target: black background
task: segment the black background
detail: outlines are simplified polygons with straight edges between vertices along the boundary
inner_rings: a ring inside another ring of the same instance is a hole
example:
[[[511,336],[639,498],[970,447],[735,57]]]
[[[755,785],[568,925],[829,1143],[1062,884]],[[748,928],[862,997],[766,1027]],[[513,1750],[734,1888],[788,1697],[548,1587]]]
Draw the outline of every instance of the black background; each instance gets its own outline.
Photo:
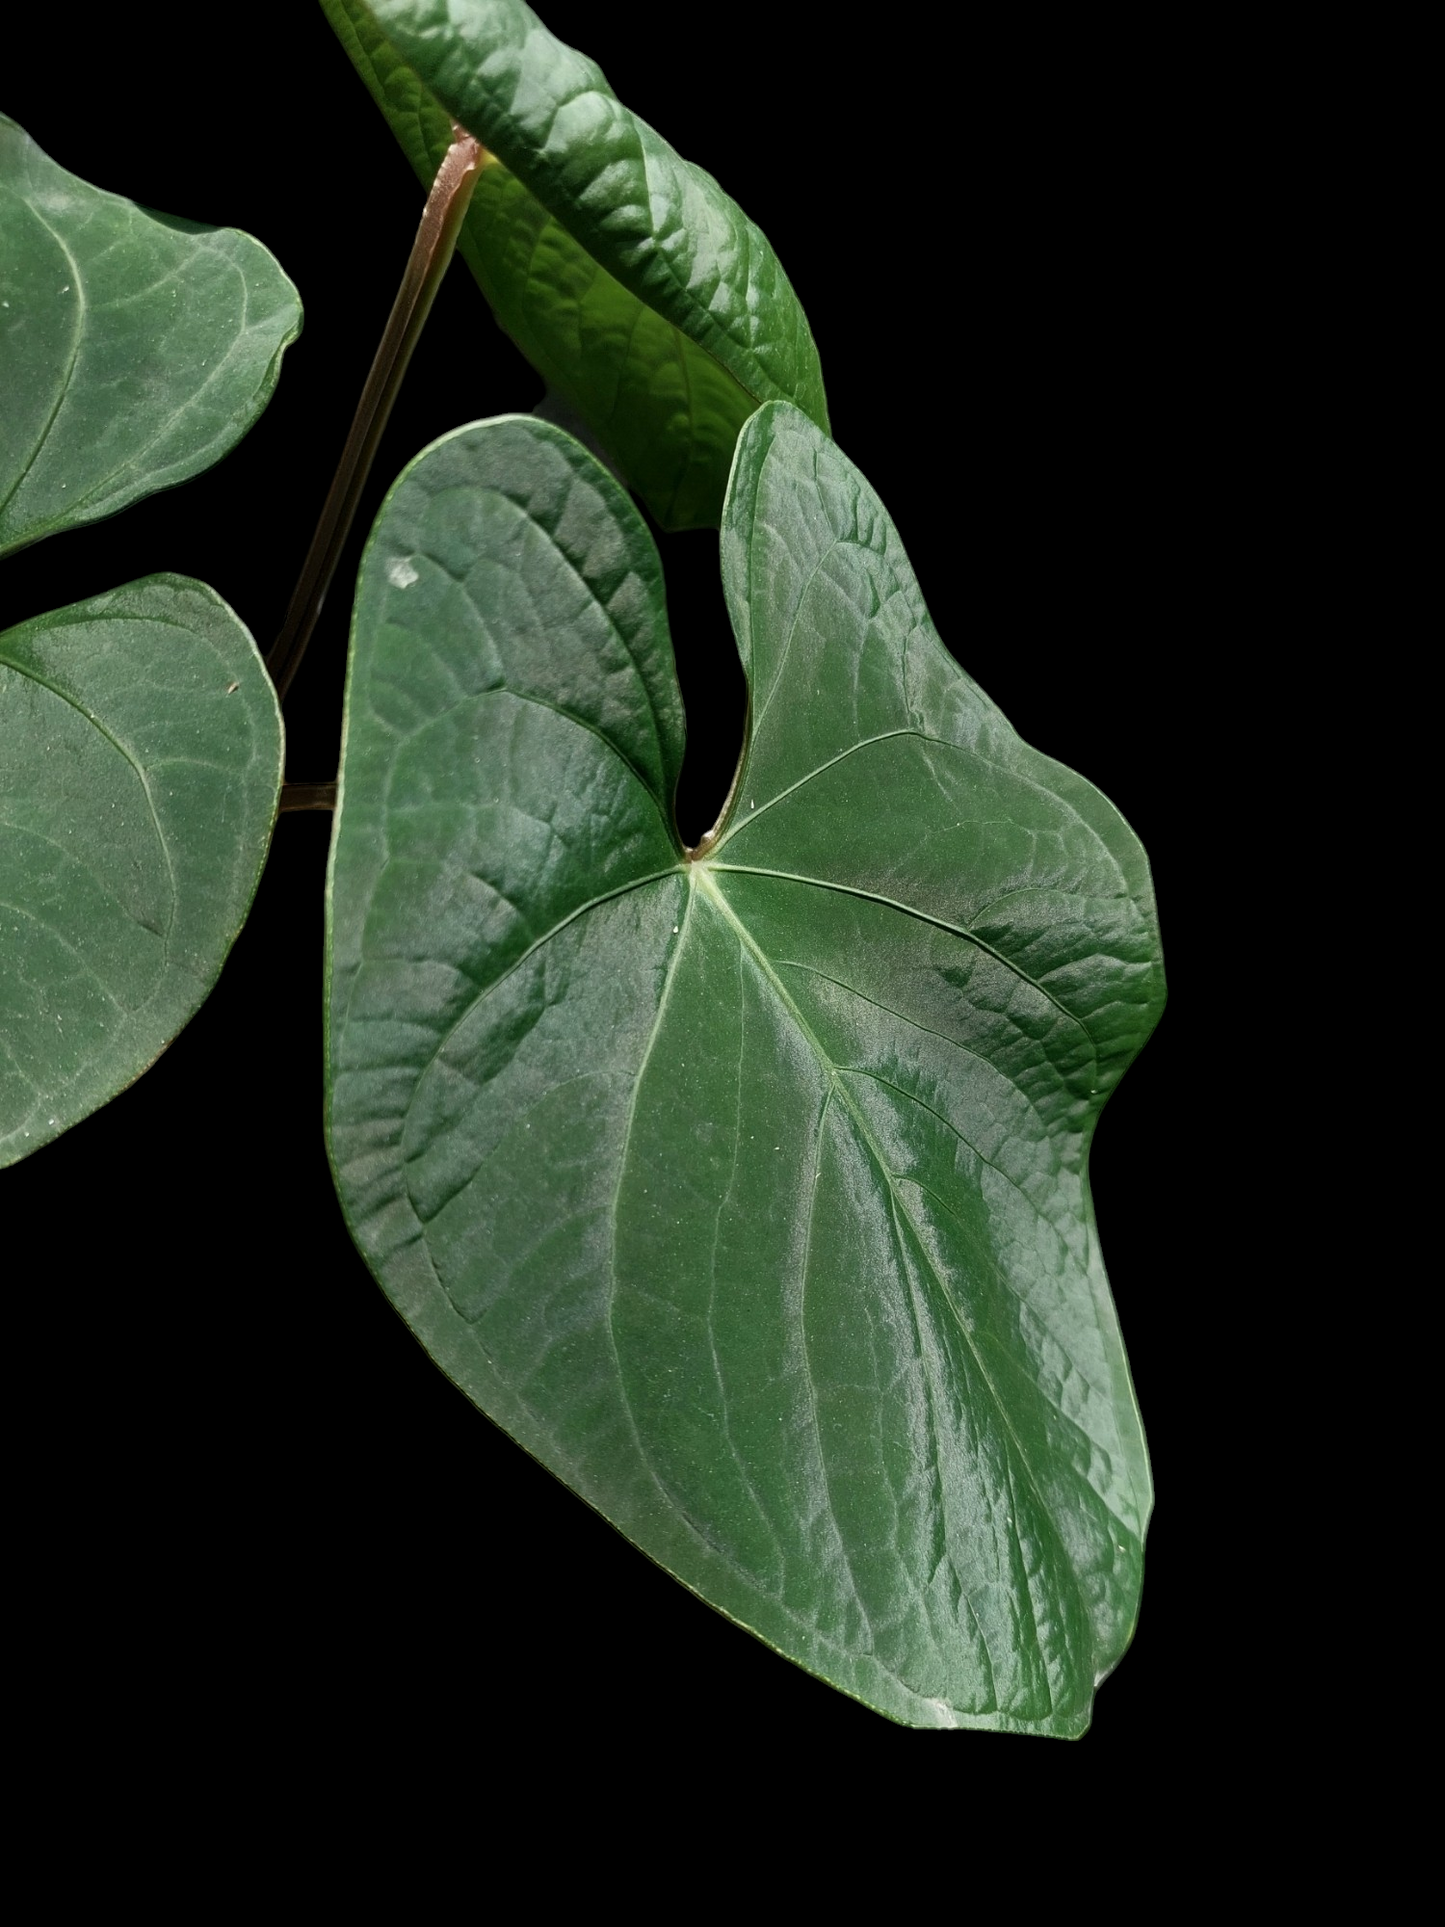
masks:
[[[1153,859],[1175,1004],[1101,1124],[1092,1166],[1098,1216],[1160,1490],[1140,1628],[1081,1745],[905,1734],[798,1671],[691,1599],[477,1414],[420,1351],[353,1252],[332,1191],[321,1136],[322,893],[330,817],[283,817],[254,911],[207,1006],[136,1088],[4,1179],[17,1370],[31,1409],[16,1508],[39,1666],[65,1663],[102,1719],[137,1709],[202,1736],[260,1723],[304,1746],[399,1718],[499,1745],[546,1733],[580,1768],[622,1739],[664,1743],[674,1763],[765,1737],[795,1763],[940,1767],[1077,1801],[1113,1766],[1161,1759],[1194,1725],[1213,1662],[1201,1639],[1217,1550],[1193,1468],[1220,1394],[1206,1389],[1203,1248],[1187,1166],[1196,1159],[1186,1005],[1198,961],[1184,829],[1196,773],[1189,729],[1213,535],[1188,482],[1200,307],[1177,235],[1190,190],[1167,91],[1141,94],[1108,41],[965,33],[947,53],[926,35],[887,56],[829,40],[814,8],[777,4],[737,39],[644,4],[626,16],[553,5],[548,24],[599,59],[618,94],[725,184],[768,233],[803,299],[822,353],[836,437],[890,506],[944,639],[1030,741],[1083,771],[1124,809]],[[316,7],[228,10],[107,9],[88,24],[82,61],[68,9],[32,17],[30,63],[10,62],[3,105],[61,165],[149,207],[252,231],[298,283],[307,314],[270,409],[232,456],[188,486],[15,557],[0,569],[0,619],[7,623],[165,569],[213,584],[267,646],[280,620],[420,212],[421,190]],[[288,707],[290,775],[324,779],[336,766],[349,582],[380,496],[406,458],[459,422],[536,403],[540,388],[458,263],[444,287],[386,439],[348,554]],[[683,830],[703,829],[727,786],[741,720],[741,686],[716,584],[715,538],[703,533],[662,542],[692,737]]]

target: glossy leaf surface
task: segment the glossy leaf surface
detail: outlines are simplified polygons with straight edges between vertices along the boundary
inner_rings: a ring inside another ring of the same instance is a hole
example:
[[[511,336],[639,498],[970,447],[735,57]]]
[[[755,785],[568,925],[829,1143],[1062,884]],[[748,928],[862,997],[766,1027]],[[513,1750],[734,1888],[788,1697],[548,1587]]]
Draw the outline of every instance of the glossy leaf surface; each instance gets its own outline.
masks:
[[[322,0],[323,7],[422,180],[430,185],[457,118],[492,156],[477,186],[459,244],[499,321],[559,397],[578,413],[665,528],[717,525],[736,437],[744,420],[763,400],[790,399],[825,428],[827,415],[816,349],[797,298],[765,237],[707,173],[688,162],[618,101],[596,64],[555,38],[519,0]]]
[[[0,633],[0,1164],[25,1156],[116,1095],[154,1060],[197,1009],[215,981],[250,904],[268,847],[282,777],[281,722],[272,686],[248,632],[215,592],[186,577],[154,576]]]
[[[1122,818],[1086,781],[1026,746],[938,642],[892,524],[857,470],[795,409],[768,406],[742,432],[723,530],[724,583],[752,695],[751,743],[725,826],[688,859],[671,820],[684,734],[655,550],[629,500],[574,441],[517,417],[458,431],[418,457],[387,499],[361,569],[330,910],[329,1134],[341,1199],[360,1249],[424,1345],[481,1407],[686,1585],[796,1661],[901,1722],[1076,1734],[1135,1623],[1151,1484],[1088,1195],[1086,1153],[1100,1107],[1159,1015],[1163,980],[1146,860]]]
[[[145,495],[180,483],[219,460],[252,425],[274,390],[283,349],[299,332],[301,313],[295,289],[266,250],[244,233],[158,218],[120,196],[94,188],[51,161],[14,122],[0,114],[0,258],[5,264],[0,336],[0,555],[56,532],[109,516]]]

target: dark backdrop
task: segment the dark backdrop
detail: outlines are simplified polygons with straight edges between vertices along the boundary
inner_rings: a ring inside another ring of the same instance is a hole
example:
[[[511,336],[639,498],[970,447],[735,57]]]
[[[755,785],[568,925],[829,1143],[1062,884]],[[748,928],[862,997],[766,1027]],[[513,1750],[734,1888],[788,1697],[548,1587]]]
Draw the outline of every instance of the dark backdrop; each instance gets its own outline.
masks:
[[[262,1723],[299,1742],[396,1716],[472,1733],[489,1748],[543,1730],[567,1752],[623,1732],[656,1735],[674,1756],[766,1735],[811,1762],[819,1745],[967,1770],[1075,1798],[1109,1764],[1159,1759],[1210,1682],[1211,1574],[1220,1564],[1193,1469],[1205,1432],[1207,1237],[1192,1225],[1189,1009],[1171,1011],[1101,1124],[1093,1165],[1098,1217],[1161,1488],[1140,1629],[1081,1750],[992,1738],[912,1739],[776,1658],[685,1594],[496,1431],[442,1378],[391,1311],[349,1242],[330,1184],[321,1133],[322,892],[329,817],[283,817],[253,915],[203,1012],[131,1092],[5,1177],[17,1366],[30,1408],[17,1512],[41,1665],[66,1662],[98,1711],[145,1706],[200,1733]],[[947,51],[924,36],[890,57],[822,36],[820,13],[785,1],[738,39],[644,4],[629,17],[554,5],[543,16],[600,60],[619,94],[716,175],[767,231],[800,291],[821,349],[837,438],[890,505],[944,639],[1030,741],[1084,771],[1122,807],[1151,851],[1178,1006],[1195,967],[1182,827],[1197,774],[1190,745],[1212,533],[1190,483],[1189,422],[1200,346],[1195,291],[1177,232],[1186,191],[1167,91],[1140,92],[1105,40],[967,33]],[[160,569],[212,583],[266,644],[276,630],[415,226],[421,192],[316,7],[300,4],[234,10],[104,9],[78,49],[69,10],[34,14],[29,62],[8,61],[3,104],[62,165],[158,210],[249,229],[298,282],[307,315],[269,411],[236,452],[202,478],[91,529],[51,539],[0,569],[0,619],[10,622]],[[459,263],[449,276],[386,440],[339,580],[288,708],[291,775],[322,779],[335,770],[349,582],[382,490],[421,445],[467,419],[534,405],[540,389]],[[693,734],[683,829],[704,828],[727,786],[741,721],[741,685],[717,590],[714,537],[667,538],[662,549]]]

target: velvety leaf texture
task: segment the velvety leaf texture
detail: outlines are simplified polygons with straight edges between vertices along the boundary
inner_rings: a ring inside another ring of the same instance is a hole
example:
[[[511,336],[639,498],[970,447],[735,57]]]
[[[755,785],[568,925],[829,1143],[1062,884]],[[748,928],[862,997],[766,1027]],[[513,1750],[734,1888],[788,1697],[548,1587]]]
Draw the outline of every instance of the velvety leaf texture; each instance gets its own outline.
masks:
[[[1162,971],[1146,859],[1122,818],[1086,781],[1028,748],[940,645],[891,522],[861,476],[802,413],[775,403],[744,427],[723,522],[724,581],[752,697],[750,745],[723,827],[690,854],[677,842],[671,806],[684,738],[655,550],[628,498],[578,445],[548,426],[511,417],[458,431],[419,456],[387,498],[360,574],[329,915],[329,1139],[341,1198],[359,1247],[423,1344],[482,1408],[683,1583],[798,1663],[903,1723],[1077,1735],[1136,1620],[1150,1488],[1147,1459],[1090,1207],[1085,1158],[1098,1111],[1162,1007]]]
[[[329,19],[423,181],[429,185],[451,138],[452,116],[485,144],[488,155],[459,243],[499,321],[561,399],[576,411],[665,528],[717,525],[737,432],[760,401],[791,399],[824,428],[828,421],[816,349],[797,298],[765,237],[718,185],[619,102],[596,64],[555,38],[521,0],[321,0]]]
[[[301,313],[295,289],[266,250],[244,233],[164,219],[78,179],[49,159],[14,122],[0,114],[0,256],[5,269],[0,336],[0,555],[56,532],[107,517],[143,496],[193,477],[231,449],[261,413],[275,386],[283,350],[299,333]]]
[[[251,902],[268,847],[282,777],[281,721],[272,687],[248,632],[214,592],[187,577],[155,576],[0,633],[0,1165],[12,1162],[55,1137],[134,1081],[192,1016],[213,984]]]

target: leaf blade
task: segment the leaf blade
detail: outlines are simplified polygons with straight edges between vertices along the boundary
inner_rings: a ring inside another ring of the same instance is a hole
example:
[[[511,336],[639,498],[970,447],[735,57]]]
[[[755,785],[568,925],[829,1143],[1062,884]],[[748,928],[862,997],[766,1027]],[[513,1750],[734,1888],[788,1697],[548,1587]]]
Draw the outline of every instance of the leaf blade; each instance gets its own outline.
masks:
[[[156,575],[0,633],[0,702],[5,719],[0,767],[0,882],[5,1054],[0,1073],[0,1164],[26,1156],[117,1095],[158,1056],[207,996],[250,905],[269,844],[281,781],[282,728],[274,693],[248,632],[214,592],[187,578]]]
[[[448,142],[453,115],[485,144],[493,160],[483,171],[459,244],[499,321],[557,394],[582,418],[667,529],[717,524],[736,435],[760,400],[791,399],[825,428],[828,418],[816,350],[799,303],[770,245],[709,175],[688,163],[618,100],[595,64],[548,33],[529,7],[496,0],[452,10],[442,28],[429,8],[375,0],[323,0],[324,10],[422,180],[429,184]]]
[[[367,721],[368,685],[394,683],[392,598],[381,593],[394,516],[407,516],[412,552],[425,517],[407,509],[436,450],[399,482],[362,570],[330,918],[354,974],[332,969],[328,1127],[342,1205],[372,1269],[439,1361],[492,1416],[685,1584],[796,1661],[905,1723],[1075,1734],[1132,1631],[1150,1493],[1147,1460],[1087,1198],[1087,1141],[1105,1094],[1160,1004],[1158,970],[1102,1056],[1083,1029],[1137,967],[1098,938],[1093,1003],[1079,974],[1082,930],[1133,848],[1126,827],[1078,777],[1046,809],[1037,792],[1044,768],[940,650],[883,510],[842,456],[794,411],[770,407],[743,430],[726,526],[733,599],[758,718],[731,823],[700,862],[658,842],[605,880],[566,821],[565,789],[594,807],[615,785],[659,798],[595,730],[529,749],[520,785],[508,771],[509,723],[499,689],[479,690],[468,762],[487,797],[495,784],[558,836],[541,862],[501,825],[428,873],[428,906],[483,872],[501,881],[534,940],[512,959],[476,919],[446,929],[456,1008],[438,1007],[436,913],[398,924],[376,885],[357,891],[348,812],[358,797],[367,823],[397,791],[385,734]],[[877,728],[902,712],[952,755],[973,742],[999,814],[1024,813],[997,848],[968,829],[938,772],[899,764],[832,802],[833,849],[810,828],[798,772],[834,766],[838,729],[892,746],[915,734]],[[1074,908],[1054,946],[1076,972],[1060,991],[1029,974],[1040,930],[980,942],[965,921],[974,858],[979,896],[1038,875]],[[464,430],[445,446],[453,492],[468,462],[481,524],[531,450],[557,461],[553,431],[516,422]],[[634,541],[639,531],[616,490],[572,454],[577,527]],[[872,811],[892,822],[904,857],[891,896],[877,888],[878,840],[847,832]],[[1094,827],[1064,875],[1046,835],[1088,805]],[[637,659],[657,666],[667,639],[657,608]],[[767,674],[803,677],[823,715],[785,684],[769,709]],[[803,590],[768,552],[759,530],[779,531]],[[552,564],[539,549],[525,566],[545,602]],[[556,866],[572,875],[566,916],[548,895]],[[776,851],[794,835],[788,864],[746,863],[748,850]],[[653,702],[635,662],[629,686],[639,717]],[[747,812],[752,775],[771,807]],[[432,647],[458,647],[450,614]]]
[[[264,247],[236,230],[203,228],[149,214],[124,198],[93,187],[52,162],[9,117],[0,115],[0,234],[12,274],[0,323],[0,363],[5,371],[7,406],[0,421],[0,555],[49,535],[109,516],[149,493],[183,482],[219,460],[250,427],[274,391],[283,351],[300,331],[300,307],[294,288]]]

